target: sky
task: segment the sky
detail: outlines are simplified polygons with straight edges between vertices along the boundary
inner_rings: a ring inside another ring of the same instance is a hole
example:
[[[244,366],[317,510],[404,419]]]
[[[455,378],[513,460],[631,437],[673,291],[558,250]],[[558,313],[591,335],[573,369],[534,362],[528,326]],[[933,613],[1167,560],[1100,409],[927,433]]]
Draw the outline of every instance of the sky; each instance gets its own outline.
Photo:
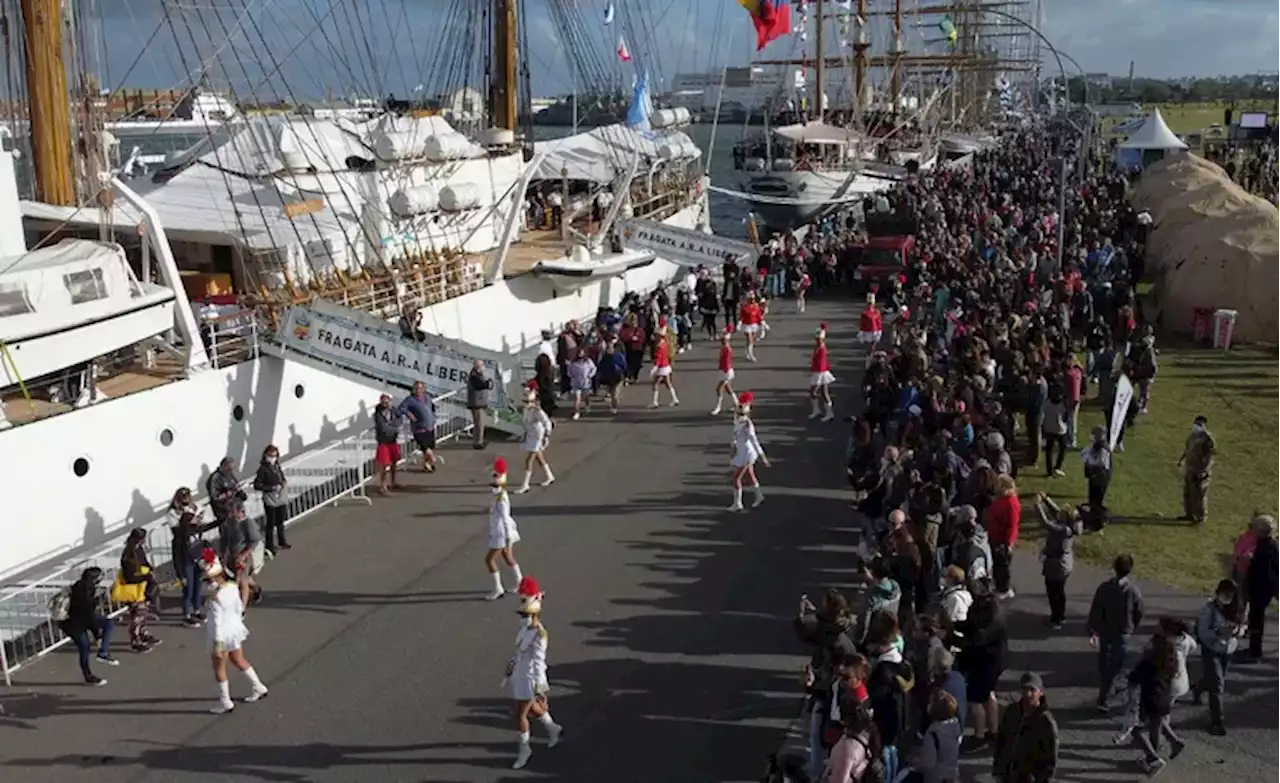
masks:
[[[205,62],[213,83],[233,86],[239,96],[315,98],[358,91],[366,94],[438,92],[479,78],[484,44],[477,10],[493,0],[78,0],[103,18],[95,56],[110,88],[157,89],[183,87]],[[742,65],[753,60],[754,39],[748,15],[735,0],[616,0],[617,18],[607,29],[602,22],[607,0],[518,0],[527,13],[530,75],[535,96],[568,93],[577,68],[580,84],[629,83],[638,69],[669,81],[676,73],[718,71],[723,64]],[[1279,60],[1277,0],[1044,0],[1042,30],[1056,48],[1076,59],[1086,71],[1125,75],[1133,59],[1137,76],[1156,78],[1275,72]],[[565,50],[584,51],[582,45],[565,46],[555,10],[580,14],[579,28],[593,43],[592,54],[566,58]],[[793,35],[775,42],[759,57],[796,58],[807,45]],[[908,31],[908,49],[938,52],[938,45],[925,42],[934,32],[926,25]],[[619,35],[627,39],[634,62],[622,65],[614,53]],[[887,0],[867,0],[872,10],[893,8]],[[927,0],[902,0],[905,10]]]

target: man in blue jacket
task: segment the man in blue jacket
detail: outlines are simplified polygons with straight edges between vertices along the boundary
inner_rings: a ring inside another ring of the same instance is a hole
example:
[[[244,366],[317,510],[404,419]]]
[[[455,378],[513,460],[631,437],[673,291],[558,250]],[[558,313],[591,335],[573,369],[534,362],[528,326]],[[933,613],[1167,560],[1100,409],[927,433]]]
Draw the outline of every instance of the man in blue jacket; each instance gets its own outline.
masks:
[[[413,438],[423,455],[423,469],[427,472],[435,472],[438,463],[444,462],[435,455],[436,439],[435,430],[436,420],[434,403],[427,394],[425,384],[420,381],[415,383],[413,393],[404,399],[396,410],[397,414],[408,417]]]

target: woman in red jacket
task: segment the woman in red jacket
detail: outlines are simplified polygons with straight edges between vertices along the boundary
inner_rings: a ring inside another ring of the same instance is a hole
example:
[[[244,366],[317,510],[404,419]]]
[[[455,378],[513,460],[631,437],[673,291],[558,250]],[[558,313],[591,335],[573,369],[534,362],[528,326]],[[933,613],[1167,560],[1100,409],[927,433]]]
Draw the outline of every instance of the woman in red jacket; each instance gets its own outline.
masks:
[[[1006,474],[1000,474],[996,481],[996,498],[987,508],[983,518],[983,524],[988,534],[993,560],[992,571],[996,592],[999,597],[1007,599],[1015,596],[1010,584],[1010,568],[1012,553],[1018,538],[1021,507],[1014,479]]]

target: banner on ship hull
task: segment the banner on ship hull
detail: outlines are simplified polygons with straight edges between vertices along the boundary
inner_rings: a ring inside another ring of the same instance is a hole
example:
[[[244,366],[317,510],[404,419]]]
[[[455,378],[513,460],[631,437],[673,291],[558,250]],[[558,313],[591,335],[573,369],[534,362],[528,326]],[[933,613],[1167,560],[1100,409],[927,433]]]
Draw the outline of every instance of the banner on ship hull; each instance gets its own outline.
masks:
[[[280,336],[283,346],[304,355],[322,360],[398,387],[409,389],[418,381],[425,383],[428,393],[433,397],[455,392],[465,387],[474,362],[478,358],[485,363],[486,373],[493,382],[491,405],[498,409],[507,406],[506,383],[509,378],[503,367],[491,359],[469,356],[452,349],[406,338],[393,331],[394,327],[375,330],[355,320],[296,305],[289,309]]]
[[[717,267],[727,262],[754,267],[758,257],[758,248],[747,242],[713,235],[700,231],[668,225],[645,219],[628,219],[619,222],[619,232],[624,248],[652,252],[659,257],[677,264],[690,267],[700,266]]]

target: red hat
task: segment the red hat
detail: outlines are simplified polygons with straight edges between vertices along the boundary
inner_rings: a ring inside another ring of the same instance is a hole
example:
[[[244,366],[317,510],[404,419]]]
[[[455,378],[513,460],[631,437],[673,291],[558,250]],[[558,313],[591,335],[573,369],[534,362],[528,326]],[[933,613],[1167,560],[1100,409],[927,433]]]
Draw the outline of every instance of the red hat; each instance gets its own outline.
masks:
[[[748,406],[753,402],[754,396],[752,392],[748,391],[738,394],[738,402],[740,406]]]
[[[526,388],[530,390],[537,391],[538,389],[538,383],[536,379],[530,379],[526,384]]]
[[[499,456],[494,460],[493,467],[493,473],[496,475],[506,475],[508,467],[507,462],[503,457]]]
[[[540,586],[534,577],[525,575],[518,584],[517,594],[523,597],[533,597],[541,594]]]

